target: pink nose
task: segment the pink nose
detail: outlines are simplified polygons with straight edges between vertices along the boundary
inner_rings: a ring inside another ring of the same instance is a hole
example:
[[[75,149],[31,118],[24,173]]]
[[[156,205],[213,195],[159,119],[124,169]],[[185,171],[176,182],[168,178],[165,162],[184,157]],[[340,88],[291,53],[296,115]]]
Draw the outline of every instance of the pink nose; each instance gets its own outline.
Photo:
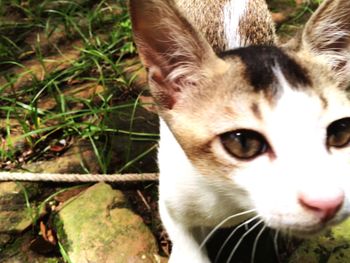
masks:
[[[299,198],[299,202],[303,207],[312,212],[317,216],[324,222],[325,222],[333,218],[342,205],[344,201],[344,192],[340,189],[330,191],[324,191],[324,193],[318,193],[300,192],[298,198]]]

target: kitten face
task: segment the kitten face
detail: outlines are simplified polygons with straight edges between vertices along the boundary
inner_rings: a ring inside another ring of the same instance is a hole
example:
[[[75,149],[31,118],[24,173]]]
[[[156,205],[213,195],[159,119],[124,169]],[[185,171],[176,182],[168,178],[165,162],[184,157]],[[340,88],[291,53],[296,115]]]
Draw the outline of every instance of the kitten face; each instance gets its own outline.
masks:
[[[350,167],[347,160],[349,156],[349,148],[347,144],[339,148],[332,145],[330,139],[334,136],[339,136],[328,132],[334,123],[345,120],[349,115],[348,107],[343,107],[348,103],[345,95],[343,99],[344,105],[341,105],[341,97],[329,97],[327,109],[318,94],[310,94],[292,90],[286,85],[283,93],[273,109],[262,105],[261,109],[263,120],[257,131],[264,134],[269,147],[265,153],[245,162],[233,158],[232,162],[237,163],[238,168],[230,173],[231,179],[247,191],[247,197],[252,200],[251,207],[257,209],[257,213],[263,218],[267,225],[273,228],[288,231],[300,236],[306,236],[317,233],[325,227],[340,222],[349,215],[349,181],[347,173]],[[328,213],[324,205],[329,205],[329,209],[336,209]],[[310,198],[303,202],[304,194]],[[349,136],[349,131],[345,130],[345,136]]]
[[[184,99],[186,108],[181,104],[175,105],[170,114],[166,113],[174,134],[196,170],[203,176],[219,184],[226,184],[221,190],[228,196],[232,196],[231,205],[239,206],[243,210],[256,209],[257,213],[270,227],[291,232],[300,236],[307,236],[319,232],[327,226],[340,222],[350,214],[350,182],[347,173],[350,167],[350,147],[349,143],[350,135],[350,104],[345,92],[341,90],[326,68],[311,61],[302,61],[299,53],[289,54],[282,50],[264,46],[268,53],[265,57],[261,47],[250,47],[222,56],[227,66],[223,72],[213,73],[213,77],[203,87],[205,93],[199,90],[184,98],[190,99],[192,103]],[[227,185],[232,185],[232,189],[240,189],[244,197],[230,193]],[[252,63],[242,58],[244,52],[248,52]],[[283,65],[286,60],[290,60],[288,66]]]

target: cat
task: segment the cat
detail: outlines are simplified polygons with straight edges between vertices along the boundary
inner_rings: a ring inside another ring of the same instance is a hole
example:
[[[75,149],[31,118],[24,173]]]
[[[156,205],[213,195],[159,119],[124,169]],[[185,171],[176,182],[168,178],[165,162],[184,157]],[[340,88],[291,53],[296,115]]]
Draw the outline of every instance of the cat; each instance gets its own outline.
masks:
[[[350,144],[350,103],[348,93],[350,74],[349,66],[350,52],[350,0],[325,0],[311,17],[300,35],[287,44],[279,45],[265,2],[250,0],[221,0],[215,1],[193,0],[130,0],[130,10],[133,32],[141,61],[148,70],[149,88],[157,104],[160,117],[160,146],[158,156],[160,173],[159,192],[159,207],[162,221],[174,245],[168,262],[206,263],[210,261],[203,245],[218,228],[239,225],[246,220],[257,220],[255,227],[267,227],[300,237],[311,237],[346,219],[350,213]]]

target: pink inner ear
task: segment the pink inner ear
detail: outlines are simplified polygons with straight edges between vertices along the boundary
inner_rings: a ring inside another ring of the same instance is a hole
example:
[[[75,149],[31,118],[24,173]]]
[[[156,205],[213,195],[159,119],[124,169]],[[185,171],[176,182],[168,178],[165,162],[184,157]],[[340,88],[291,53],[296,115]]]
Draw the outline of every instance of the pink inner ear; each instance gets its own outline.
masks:
[[[324,0],[320,7],[318,8],[309,21],[303,33],[304,42],[307,43],[316,54],[325,54],[324,61],[331,66],[340,82],[347,81],[349,75],[347,68],[348,67],[347,62],[349,59],[350,37],[350,0]]]
[[[179,12],[174,5],[173,1],[165,0],[130,0],[130,11],[135,39],[141,59],[145,67],[149,69],[149,81],[151,93],[161,108],[166,109],[172,109],[177,101],[180,92],[195,86],[193,82],[202,77],[198,72],[208,60],[217,58],[210,45],[192,26]]]
[[[151,67],[149,70],[149,80],[151,84],[151,90],[154,97],[156,101],[159,105],[161,107],[169,110],[173,108],[176,102],[176,93],[180,91],[179,88],[169,82],[158,67]]]

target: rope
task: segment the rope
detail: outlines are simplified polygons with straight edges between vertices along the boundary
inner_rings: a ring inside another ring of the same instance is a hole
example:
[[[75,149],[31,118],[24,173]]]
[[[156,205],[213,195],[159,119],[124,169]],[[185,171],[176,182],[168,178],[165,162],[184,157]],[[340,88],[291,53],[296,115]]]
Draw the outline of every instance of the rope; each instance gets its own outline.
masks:
[[[41,181],[64,182],[117,182],[126,182],[149,181],[153,181],[158,180],[158,173],[127,174],[113,174],[109,175],[95,174],[63,174],[41,173],[24,173],[0,172],[0,181]]]

